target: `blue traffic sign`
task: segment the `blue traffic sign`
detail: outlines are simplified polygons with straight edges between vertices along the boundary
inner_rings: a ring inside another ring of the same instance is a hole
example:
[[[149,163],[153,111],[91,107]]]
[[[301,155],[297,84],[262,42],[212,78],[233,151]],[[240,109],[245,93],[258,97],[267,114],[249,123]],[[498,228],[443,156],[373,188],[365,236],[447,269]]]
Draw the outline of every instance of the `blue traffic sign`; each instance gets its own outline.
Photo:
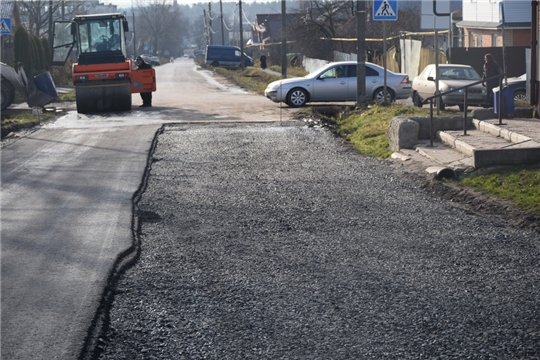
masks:
[[[0,18],[0,35],[10,35],[12,32],[12,25],[11,18]]]
[[[397,0],[373,0],[373,20],[393,21],[397,20],[398,15]]]

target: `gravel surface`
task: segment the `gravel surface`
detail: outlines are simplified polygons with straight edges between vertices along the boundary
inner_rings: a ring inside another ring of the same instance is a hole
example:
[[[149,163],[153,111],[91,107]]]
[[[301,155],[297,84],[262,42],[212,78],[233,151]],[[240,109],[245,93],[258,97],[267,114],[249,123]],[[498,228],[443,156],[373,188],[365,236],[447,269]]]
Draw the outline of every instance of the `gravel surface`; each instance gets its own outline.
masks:
[[[511,359],[540,357],[539,259],[540,249],[538,232],[516,228],[453,205],[403,176],[388,162],[358,155],[348,144],[325,130],[292,124],[190,125],[166,126],[157,139],[146,189],[138,201],[140,224],[140,258],[120,279],[100,343],[100,359],[401,359],[436,358]]]

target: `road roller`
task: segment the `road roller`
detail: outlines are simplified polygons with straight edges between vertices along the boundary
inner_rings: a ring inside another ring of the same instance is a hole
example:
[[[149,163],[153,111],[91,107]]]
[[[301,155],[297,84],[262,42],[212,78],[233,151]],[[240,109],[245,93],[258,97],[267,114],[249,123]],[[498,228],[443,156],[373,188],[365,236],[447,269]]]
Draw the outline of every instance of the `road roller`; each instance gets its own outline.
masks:
[[[73,48],[76,47],[76,58],[72,66],[72,78],[76,95],[76,105],[78,113],[130,111],[132,103],[132,93],[149,92],[156,91],[155,69],[135,70],[132,58],[127,58],[125,33],[129,31],[127,19],[124,14],[96,14],[94,15],[77,15],[70,21],[55,21],[54,26],[53,56],[52,65],[64,66],[67,61],[72,54]]]

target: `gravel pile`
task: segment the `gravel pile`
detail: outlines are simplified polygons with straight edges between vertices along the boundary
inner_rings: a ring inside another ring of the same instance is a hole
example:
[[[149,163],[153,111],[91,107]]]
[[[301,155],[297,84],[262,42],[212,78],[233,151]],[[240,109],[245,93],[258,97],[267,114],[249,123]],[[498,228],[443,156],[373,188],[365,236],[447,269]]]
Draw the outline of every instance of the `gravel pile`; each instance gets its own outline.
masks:
[[[540,358],[540,317],[539,234],[510,228],[450,205],[400,176],[385,161],[364,157],[340,139],[323,130],[288,124],[213,125],[168,125],[158,139],[147,187],[138,205],[142,223],[140,258],[117,283],[117,294],[110,310],[110,324],[101,341],[101,359],[307,359]]]

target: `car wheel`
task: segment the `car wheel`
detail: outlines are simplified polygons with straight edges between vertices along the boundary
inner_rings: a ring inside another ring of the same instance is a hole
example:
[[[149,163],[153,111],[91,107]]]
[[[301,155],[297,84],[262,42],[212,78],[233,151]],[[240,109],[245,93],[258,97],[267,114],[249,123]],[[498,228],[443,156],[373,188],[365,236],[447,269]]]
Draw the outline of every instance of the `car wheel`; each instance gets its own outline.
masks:
[[[385,101],[389,103],[393,102],[394,100],[394,95],[391,89],[387,88],[386,94],[386,98],[385,100],[384,92],[384,88],[380,88],[375,91],[372,98],[374,102],[381,102]]]
[[[519,90],[514,93],[514,100],[517,101],[523,101],[527,100],[526,92],[522,90]]]
[[[291,90],[288,94],[286,99],[286,103],[291,107],[304,107],[307,102],[308,97],[307,93],[304,89],[298,88],[296,88]]]
[[[211,66],[214,67],[219,67],[220,65],[218,61],[213,61],[215,62],[212,62]]]
[[[423,105],[423,103],[420,97],[416,91],[413,95],[413,102],[414,106],[418,107],[422,107]]]
[[[15,96],[15,91],[13,87],[7,81],[2,78],[1,87],[1,110],[4,110],[13,103]]]
[[[438,101],[439,109],[440,110],[445,110],[445,105],[442,99],[439,98],[439,103]],[[435,98],[434,101],[436,101]]]

